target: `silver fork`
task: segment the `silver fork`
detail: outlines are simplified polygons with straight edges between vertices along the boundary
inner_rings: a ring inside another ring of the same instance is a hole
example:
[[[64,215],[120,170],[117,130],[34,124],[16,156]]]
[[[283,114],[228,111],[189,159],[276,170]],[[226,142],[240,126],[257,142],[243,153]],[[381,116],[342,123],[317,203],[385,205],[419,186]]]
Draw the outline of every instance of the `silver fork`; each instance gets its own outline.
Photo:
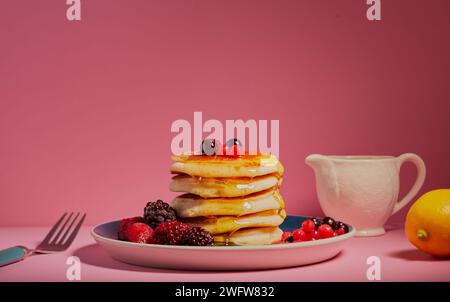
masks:
[[[81,213],[77,213],[74,217],[73,211],[69,215],[66,211],[62,216],[53,226],[41,243],[34,249],[30,249],[23,246],[17,246],[5,249],[0,251],[0,267],[20,261],[34,254],[39,254],[60,252],[65,250],[72,244],[87,214],[82,215],[81,219],[78,219]]]

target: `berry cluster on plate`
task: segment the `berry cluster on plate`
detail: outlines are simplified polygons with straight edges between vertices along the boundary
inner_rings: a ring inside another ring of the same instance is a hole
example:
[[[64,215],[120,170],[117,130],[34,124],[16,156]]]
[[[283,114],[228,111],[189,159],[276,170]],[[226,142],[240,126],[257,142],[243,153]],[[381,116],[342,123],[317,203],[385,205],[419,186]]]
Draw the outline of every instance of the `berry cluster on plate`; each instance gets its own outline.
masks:
[[[337,236],[342,235],[349,232],[349,226],[342,222],[337,221],[330,217],[325,217],[322,219],[314,217],[303,221],[300,227],[291,232],[283,232],[282,239],[282,243],[302,242],[329,238]]]
[[[235,158],[240,157],[243,153],[242,144],[238,138],[234,138],[229,140],[223,145],[219,140],[213,139],[206,139],[202,141],[201,147],[202,155],[210,156],[221,155],[227,156],[231,156]]]
[[[143,243],[169,245],[209,246],[213,244],[213,237],[211,233],[199,227],[192,227],[182,222],[178,221],[176,213],[170,205],[158,199],[156,202],[148,202],[144,210],[144,215],[135,217],[122,219],[119,224],[118,235],[119,240],[128,241],[138,243]]]

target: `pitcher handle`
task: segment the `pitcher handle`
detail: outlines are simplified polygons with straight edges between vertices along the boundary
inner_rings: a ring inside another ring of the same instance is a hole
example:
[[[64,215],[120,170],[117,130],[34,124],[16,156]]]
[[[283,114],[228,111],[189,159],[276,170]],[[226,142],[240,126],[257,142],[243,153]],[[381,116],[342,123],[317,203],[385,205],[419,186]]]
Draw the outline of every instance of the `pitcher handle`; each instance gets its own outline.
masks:
[[[396,203],[393,210],[393,215],[397,212],[407,204],[411,201],[421,188],[425,180],[426,173],[426,169],[424,161],[417,155],[412,153],[405,153],[396,158],[398,170],[406,162],[411,162],[416,166],[417,170],[417,176],[414,184],[408,193],[404,197],[403,199]]]

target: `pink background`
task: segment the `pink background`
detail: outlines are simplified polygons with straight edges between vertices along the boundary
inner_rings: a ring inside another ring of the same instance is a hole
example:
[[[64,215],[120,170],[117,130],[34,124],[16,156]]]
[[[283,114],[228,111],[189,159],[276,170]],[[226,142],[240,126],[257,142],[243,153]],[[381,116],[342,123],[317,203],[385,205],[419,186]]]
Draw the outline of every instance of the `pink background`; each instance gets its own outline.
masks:
[[[86,211],[88,225],[140,213],[146,201],[158,199],[169,200],[175,195],[168,190],[171,140],[170,125],[176,119],[192,119],[194,111],[202,111],[205,119],[280,119],[280,155],[286,170],[282,191],[290,214],[319,215],[312,170],[302,162],[309,153],[339,154],[379,154],[398,155],[405,152],[416,152],[426,161],[428,173],[423,192],[434,188],[449,187],[450,165],[450,105],[450,2],[446,0],[422,1],[400,0],[382,2],[382,22],[369,22],[365,17],[366,1],[236,1],[177,0],[143,1],[82,1],[82,22],[70,22],[65,19],[66,1],[31,1],[1,0],[0,6],[0,226],[49,225],[65,210]],[[404,170],[403,192],[409,188],[414,177],[415,169],[408,165]],[[391,219],[402,222],[405,209]]]

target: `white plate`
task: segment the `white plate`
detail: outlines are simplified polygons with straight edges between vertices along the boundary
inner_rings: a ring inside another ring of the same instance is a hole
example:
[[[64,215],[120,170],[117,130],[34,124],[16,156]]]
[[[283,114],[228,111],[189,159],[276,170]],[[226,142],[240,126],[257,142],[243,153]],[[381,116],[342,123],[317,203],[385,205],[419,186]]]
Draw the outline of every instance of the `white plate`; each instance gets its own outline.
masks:
[[[345,245],[345,241],[354,236],[355,228],[349,225],[349,232],[343,235],[314,241],[280,244],[253,246],[218,246],[204,247],[143,244],[121,241],[117,239],[117,233],[119,221],[113,221],[95,226],[90,232],[99,245],[103,247],[112,258],[130,264],[160,268],[194,270],[248,270],[281,268],[305,265],[328,260],[339,254]],[[289,216],[281,226],[283,230],[291,231],[299,227],[302,221],[309,217]]]

